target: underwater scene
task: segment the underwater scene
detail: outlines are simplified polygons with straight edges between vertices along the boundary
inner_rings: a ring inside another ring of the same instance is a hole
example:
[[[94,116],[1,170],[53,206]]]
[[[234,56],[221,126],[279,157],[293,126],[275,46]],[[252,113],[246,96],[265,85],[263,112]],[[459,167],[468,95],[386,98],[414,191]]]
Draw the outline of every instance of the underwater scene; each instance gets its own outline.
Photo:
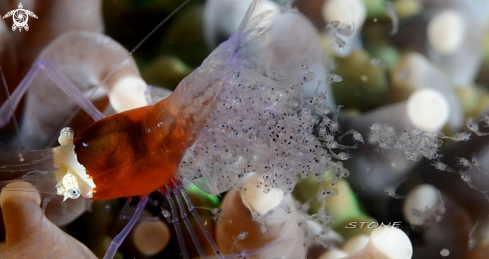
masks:
[[[0,0],[0,73],[2,84],[0,97],[0,258],[142,258],[357,259],[429,259],[434,258],[489,259],[489,0],[63,0]]]

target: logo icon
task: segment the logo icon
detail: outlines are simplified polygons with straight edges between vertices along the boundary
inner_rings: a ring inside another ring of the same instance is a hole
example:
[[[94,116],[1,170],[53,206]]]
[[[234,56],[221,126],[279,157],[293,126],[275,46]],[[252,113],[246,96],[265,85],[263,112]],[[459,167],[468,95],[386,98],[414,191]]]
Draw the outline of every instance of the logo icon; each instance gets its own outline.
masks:
[[[13,21],[12,30],[14,31],[18,28],[20,32],[23,27],[27,32],[29,29],[29,27],[27,23],[28,19],[28,16],[38,19],[38,16],[29,10],[23,9],[23,5],[19,2],[18,9],[10,11],[6,14],[3,17],[3,19],[13,16]]]

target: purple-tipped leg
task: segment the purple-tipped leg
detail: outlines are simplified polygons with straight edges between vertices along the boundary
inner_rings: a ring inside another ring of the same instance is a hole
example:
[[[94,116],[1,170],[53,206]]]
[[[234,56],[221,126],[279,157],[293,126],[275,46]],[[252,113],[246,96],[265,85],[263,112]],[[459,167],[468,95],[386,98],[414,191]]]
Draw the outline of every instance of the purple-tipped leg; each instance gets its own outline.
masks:
[[[110,246],[105,255],[102,259],[112,259],[114,256],[118,248],[132,229],[140,217],[148,200],[148,195],[142,196],[137,205],[137,208],[133,216],[129,221],[127,225],[124,228],[112,241]]]
[[[189,210],[193,216],[195,220],[201,229],[212,248],[216,257],[220,259],[223,259],[224,257],[218,247],[202,220],[196,211],[188,195],[181,184],[182,183],[178,183],[177,182],[176,187],[180,192],[182,194],[183,198],[187,204]]]
[[[200,244],[197,236],[188,218],[183,201],[178,192],[176,189],[171,189],[171,190],[175,197],[181,213],[181,217],[183,220],[189,233],[194,244],[201,258],[207,258]]]
[[[169,191],[163,191],[165,196],[167,199],[169,203],[171,211],[171,222],[173,223],[177,236],[181,252],[182,255],[184,259],[189,259],[188,252],[187,252],[182,232],[180,228],[177,210],[174,202],[170,195]]]
[[[187,204],[189,210],[193,215],[195,220],[201,229],[212,248],[214,252],[215,257],[221,259],[246,258],[252,255],[258,254],[270,249],[274,248],[287,242],[292,240],[290,239],[284,239],[270,244],[261,248],[249,251],[241,251],[241,252],[225,256],[221,253],[217,245],[207,229],[205,225],[200,217],[196,211],[188,195],[180,182],[175,183],[176,189],[172,189],[173,192],[181,209],[184,205],[183,201],[182,201],[180,196],[177,191],[178,190],[181,194],[184,200]],[[192,236],[193,229],[187,225],[187,227]],[[186,213],[182,213],[182,217],[185,221],[186,217]],[[197,239],[196,236],[191,239]]]
[[[12,108],[15,110],[19,104],[22,97],[26,92],[36,74],[41,71],[45,74],[65,93],[96,121],[106,117],[101,113],[97,109],[71,81],[63,74],[47,59],[39,59],[34,63],[32,67],[11,95],[12,107],[9,102],[4,102],[0,107],[0,127],[5,126],[10,121]]]

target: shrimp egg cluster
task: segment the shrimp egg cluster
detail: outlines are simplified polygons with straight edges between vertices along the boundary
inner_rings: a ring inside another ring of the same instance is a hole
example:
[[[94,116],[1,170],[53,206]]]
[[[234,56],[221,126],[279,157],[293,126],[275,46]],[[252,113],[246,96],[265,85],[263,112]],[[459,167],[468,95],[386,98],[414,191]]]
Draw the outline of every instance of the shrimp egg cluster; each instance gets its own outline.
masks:
[[[324,93],[315,92],[312,97],[303,98],[303,84],[306,79],[298,77],[298,82],[281,82],[265,77],[246,72],[237,72],[224,92],[217,107],[195,143],[186,153],[180,164],[180,174],[188,179],[192,179],[198,186],[211,193],[220,193],[240,184],[247,175],[252,172],[262,174],[264,179],[260,183],[266,192],[273,188],[279,188],[286,192],[291,192],[298,180],[297,174],[306,175],[312,172],[319,178],[331,167],[335,164],[331,159],[331,155],[324,149],[315,134],[319,128],[332,130],[327,123],[329,110],[325,105],[326,98]]]
[[[179,165],[179,175],[192,181],[203,190],[212,194],[217,194],[241,185],[252,172],[263,176],[259,183],[266,194],[274,187],[290,193],[298,181],[298,176],[307,177],[310,173],[314,174],[319,182],[324,182],[324,173],[330,168],[336,168],[332,158],[347,160],[350,156],[344,152],[337,154],[330,150],[338,148],[337,144],[325,149],[325,142],[336,143],[334,134],[340,131],[336,115],[329,119],[330,109],[326,106],[335,105],[327,96],[329,83],[341,80],[327,73],[315,28],[299,13],[292,10],[283,10],[279,12],[264,12],[251,15],[249,21],[245,18],[241,27],[228,41],[220,45],[201,67],[201,69],[220,63],[219,75],[212,87],[219,85],[223,89],[215,93],[220,95],[204,126],[192,146],[187,149]],[[261,19],[269,22],[260,24]],[[290,23],[291,27],[283,26]]]

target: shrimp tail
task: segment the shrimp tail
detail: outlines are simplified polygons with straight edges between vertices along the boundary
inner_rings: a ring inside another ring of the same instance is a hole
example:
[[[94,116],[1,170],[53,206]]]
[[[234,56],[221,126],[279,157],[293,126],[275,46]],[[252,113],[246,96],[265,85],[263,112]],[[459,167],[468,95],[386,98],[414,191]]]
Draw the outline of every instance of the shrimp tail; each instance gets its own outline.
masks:
[[[139,202],[138,202],[136,210],[133,216],[129,221],[128,223],[120,233],[112,240],[109,248],[103,258],[104,259],[112,259],[117,251],[118,248],[132,229],[140,217],[148,200],[148,195],[143,195],[145,196],[142,196]]]

